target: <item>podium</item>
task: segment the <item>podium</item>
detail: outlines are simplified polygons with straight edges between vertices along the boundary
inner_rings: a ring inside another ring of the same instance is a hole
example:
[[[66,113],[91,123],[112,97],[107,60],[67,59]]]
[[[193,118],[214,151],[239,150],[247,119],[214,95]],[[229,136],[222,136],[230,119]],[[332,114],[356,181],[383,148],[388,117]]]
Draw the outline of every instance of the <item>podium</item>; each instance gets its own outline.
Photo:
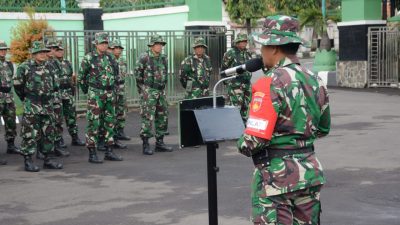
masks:
[[[243,134],[244,126],[239,109],[232,107],[225,107],[223,96],[219,96],[214,99],[214,105],[218,106],[213,108],[213,98],[209,97],[187,100],[183,100],[179,102],[179,123],[178,127],[179,131],[179,144],[180,148],[202,145],[207,145],[207,166],[208,188],[209,225],[218,225],[217,190],[217,173],[219,170],[216,163],[216,150],[218,147],[218,142],[237,139]]]

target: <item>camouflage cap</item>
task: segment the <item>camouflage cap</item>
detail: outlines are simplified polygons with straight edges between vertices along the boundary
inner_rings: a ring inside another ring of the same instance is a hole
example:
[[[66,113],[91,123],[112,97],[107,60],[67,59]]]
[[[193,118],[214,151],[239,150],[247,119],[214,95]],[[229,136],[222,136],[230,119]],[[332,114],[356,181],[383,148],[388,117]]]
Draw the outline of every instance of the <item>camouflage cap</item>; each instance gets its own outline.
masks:
[[[0,50],[5,50],[10,49],[7,45],[5,41],[1,40],[0,41]]]
[[[121,41],[119,39],[115,39],[111,42],[110,47],[112,48],[116,48],[116,47],[124,49],[124,46],[123,48]]]
[[[109,37],[108,33],[104,32],[97,32],[99,33],[95,33],[95,41],[94,39],[93,44],[98,45],[96,44],[100,44],[106,42],[108,43],[109,41]]]
[[[150,39],[150,42],[148,43],[148,47],[150,47],[157,43],[159,43],[163,45],[167,44],[166,43],[163,39],[162,36],[161,36],[157,34],[153,35],[152,35]]]
[[[201,46],[207,48],[209,47],[207,46],[205,41],[204,38],[200,37],[196,38],[194,41],[193,48],[195,48]]]
[[[239,33],[234,41],[234,44],[236,44],[240,42],[247,41],[248,41],[248,37],[246,33]]]
[[[63,50],[64,50],[64,47],[62,39],[59,39],[56,41],[58,49]]]
[[[296,34],[299,28],[299,21],[295,18],[283,15],[276,15],[274,16],[270,16],[265,19],[263,32],[260,34],[255,34],[253,37],[254,41],[262,45],[283,45],[291,43],[296,43],[303,44],[303,40]]]
[[[46,46],[46,48],[50,48],[54,47],[58,48],[57,40],[53,37],[48,38],[45,42]]]
[[[46,47],[43,42],[39,41],[34,41],[32,44],[32,46],[30,50],[31,55],[32,54],[35,54],[41,52],[48,52],[51,50],[47,48]]]

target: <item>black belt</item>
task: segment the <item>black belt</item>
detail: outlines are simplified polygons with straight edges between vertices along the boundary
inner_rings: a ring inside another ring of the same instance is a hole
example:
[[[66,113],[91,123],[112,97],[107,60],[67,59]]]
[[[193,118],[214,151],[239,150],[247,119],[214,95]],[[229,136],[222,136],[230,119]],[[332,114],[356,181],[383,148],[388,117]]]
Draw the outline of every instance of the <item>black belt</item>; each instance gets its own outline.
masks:
[[[68,89],[72,88],[72,85],[68,83],[64,83],[60,84],[59,88],[60,86],[60,89]]]
[[[114,90],[114,85],[108,86],[102,86],[98,85],[100,86],[95,85],[91,85],[90,87],[96,89],[103,90],[105,90],[109,91]]]
[[[11,92],[11,87],[0,87],[0,92],[7,93]]]
[[[311,146],[302,148],[292,149],[264,149],[252,156],[253,161],[255,166],[256,165],[261,164],[268,165],[271,158],[282,157],[290,155],[299,154],[310,153],[314,152],[314,147],[313,145]]]

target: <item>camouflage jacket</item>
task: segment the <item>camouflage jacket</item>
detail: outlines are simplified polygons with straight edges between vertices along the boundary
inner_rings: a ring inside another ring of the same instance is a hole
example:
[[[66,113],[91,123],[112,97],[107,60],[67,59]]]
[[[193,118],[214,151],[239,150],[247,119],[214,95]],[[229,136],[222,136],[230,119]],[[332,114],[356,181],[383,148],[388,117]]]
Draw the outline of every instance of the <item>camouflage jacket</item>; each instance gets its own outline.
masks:
[[[126,60],[123,58],[121,57],[115,60],[117,61],[119,68],[119,84],[117,87],[117,92],[121,94],[124,94],[125,90],[125,82],[127,75],[128,77],[127,65]]]
[[[233,47],[226,52],[223,57],[222,65],[221,66],[221,70],[226,70],[226,69],[241,65],[252,58],[252,56],[250,52],[246,49],[242,51],[240,51],[237,47]],[[250,84],[251,77],[251,73],[249,72],[245,72],[238,77],[229,81],[228,80],[228,85],[234,86],[241,86],[243,83]]]
[[[0,60],[0,88],[3,90],[0,90],[0,103],[9,103],[13,102],[13,93],[12,91],[14,70],[13,64],[9,61],[4,60]]]
[[[56,95],[55,90],[56,85],[54,77],[49,71],[53,68],[46,62],[39,64],[33,59],[29,59],[24,62],[18,66],[16,74],[14,78],[14,87],[17,94],[21,100],[24,100],[24,113],[29,114],[44,114],[48,115],[53,113],[53,106],[55,95]]]
[[[75,84],[73,80],[73,70],[72,65],[70,61],[65,59],[58,60],[60,61],[62,72],[60,77],[59,80],[60,92],[62,100],[63,99],[67,99],[71,98],[71,96],[75,94]]]
[[[199,58],[197,55],[193,54],[187,57],[182,61],[180,69],[180,81],[182,85],[187,91],[191,91],[195,89],[209,89],[210,78],[212,73],[212,68],[211,61],[209,56],[204,54],[202,58]]]
[[[312,72],[300,66],[297,58],[285,58],[279,62],[276,66],[267,72],[266,76],[271,77],[270,96],[274,110],[277,115],[277,120],[273,132],[271,141],[245,133],[238,141],[238,146],[239,152],[247,156],[257,155],[261,150],[274,149],[297,149],[307,147],[312,147],[316,138],[325,136],[329,133],[330,127],[330,118],[329,99],[326,87],[318,76],[313,74]],[[266,189],[268,195],[274,195],[294,191],[316,185],[323,184],[325,181],[320,163],[314,155],[309,153],[270,159],[270,165],[266,168],[273,185],[267,185]],[[251,111],[266,103],[254,101],[254,93],[259,91],[254,88],[261,79],[253,85],[253,96],[249,111],[250,115],[249,120],[251,120]]]
[[[115,90],[115,86],[118,82],[118,78],[119,68],[114,56],[111,54],[105,53],[101,55],[96,51],[89,53],[83,58],[79,69],[78,82],[80,87],[84,93],[87,93],[89,89],[93,90],[102,90],[113,91]]]
[[[135,70],[135,74],[136,82],[139,94],[144,90],[149,88],[159,90],[164,90],[167,83],[168,77],[168,72],[167,74],[168,68],[167,59],[165,55],[161,54],[157,57],[155,57],[151,50],[149,50],[141,55],[136,63]]]

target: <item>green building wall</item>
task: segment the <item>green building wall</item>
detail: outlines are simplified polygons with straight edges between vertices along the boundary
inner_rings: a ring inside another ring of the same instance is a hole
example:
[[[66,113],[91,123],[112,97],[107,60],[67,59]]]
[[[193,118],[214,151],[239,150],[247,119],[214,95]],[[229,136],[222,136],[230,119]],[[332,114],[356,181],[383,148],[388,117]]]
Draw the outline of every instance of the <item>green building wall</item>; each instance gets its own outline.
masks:
[[[381,20],[381,15],[382,1],[380,0],[342,0],[342,21],[344,22],[362,20]]]

